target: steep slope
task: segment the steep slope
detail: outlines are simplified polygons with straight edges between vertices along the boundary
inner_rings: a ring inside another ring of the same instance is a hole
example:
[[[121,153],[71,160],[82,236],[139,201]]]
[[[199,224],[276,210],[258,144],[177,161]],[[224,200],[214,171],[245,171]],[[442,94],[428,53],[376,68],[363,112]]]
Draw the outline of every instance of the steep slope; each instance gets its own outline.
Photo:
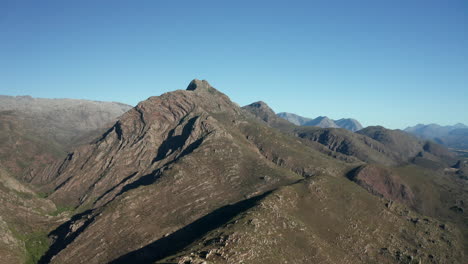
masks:
[[[0,238],[0,263],[36,263],[49,247],[47,234],[59,224],[64,222],[67,208],[63,207],[56,207],[52,201],[44,198],[45,194],[36,192],[37,186],[28,184],[36,173],[45,169],[48,165],[64,158],[71,147],[90,141],[95,137],[102,133],[107,123],[112,121],[125,110],[128,106],[115,103],[95,102],[80,100],[37,99],[29,97],[20,97],[0,96]]]
[[[165,258],[155,263],[336,263],[342,264],[353,263],[464,263],[462,234],[454,227],[432,218],[420,215],[399,204],[383,199],[378,199],[351,182],[339,177],[322,176],[300,182],[280,189],[258,201],[256,205],[244,212],[235,216],[224,224],[191,243],[178,253]]]
[[[257,118],[259,118],[259,119],[267,124],[272,127],[279,128],[287,129],[291,127],[291,123],[287,121],[282,118],[278,117],[275,113],[266,103],[262,101],[259,101],[245,106],[241,108],[252,114]]]
[[[0,263],[36,263],[48,247],[47,234],[55,224],[61,221],[59,216],[52,216],[57,212],[54,204],[50,201],[40,197],[32,190],[11,176],[0,164]]]
[[[242,109],[204,81],[193,80],[185,91],[177,91],[150,98],[124,114],[102,137],[90,144],[77,148],[63,161],[36,175],[34,179],[47,184],[50,192],[48,197],[61,206],[72,206],[76,214],[49,234],[52,244],[40,263],[179,263],[201,263],[207,260],[217,263],[283,263],[288,260],[297,263],[309,263],[315,261],[334,263],[378,262],[387,263],[434,260],[443,263],[461,263],[464,256],[462,234],[458,226],[441,222],[415,213],[410,209],[373,195],[345,177],[347,173],[363,163],[350,160],[343,162],[331,155],[324,155],[324,145],[291,134],[297,127],[291,124],[281,124],[283,131],[275,127],[274,113],[263,103]],[[347,133],[370,140],[375,144],[385,145],[366,136],[339,129]]]
[[[76,207],[77,215],[50,234],[54,242],[41,262],[66,263],[100,263],[106,262],[151,243],[181,228],[219,208],[266,192],[280,186],[294,182],[301,178],[326,173],[344,173],[346,166],[311,149],[304,147],[298,142],[261,124],[204,81],[194,80],[185,91],[177,91],[148,99],[123,115],[115,125],[97,141],[92,144],[78,148],[62,163],[51,169],[49,174],[36,175],[54,191],[48,197],[59,205]]]

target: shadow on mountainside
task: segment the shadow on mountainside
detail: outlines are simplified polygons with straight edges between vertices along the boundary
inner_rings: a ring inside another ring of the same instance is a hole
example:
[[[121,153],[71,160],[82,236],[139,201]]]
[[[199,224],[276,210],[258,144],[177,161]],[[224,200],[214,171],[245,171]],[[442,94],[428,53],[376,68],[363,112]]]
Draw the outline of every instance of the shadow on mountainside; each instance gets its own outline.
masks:
[[[84,212],[73,216],[70,220],[66,222],[61,225],[56,229],[49,234],[49,237],[53,237],[55,240],[47,251],[41,258],[38,262],[38,264],[45,264],[50,263],[51,259],[68,245],[73,242],[84,229],[95,220],[92,214],[92,210],[88,210]],[[73,225],[82,220],[81,226],[72,233]],[[86,219],[85,216],[89,216]]]
[[[256,203],[273,191],[269,191],[262,194],[239,202],[231,205],[224,206],[182,228],[168,236],[155,241],[140,249],[128,253],[110,262],[112,264],[137,263],[152,263],[174,254],[198,239],[210,231],[219,227],[228,222],[232,218],[256,205]]]

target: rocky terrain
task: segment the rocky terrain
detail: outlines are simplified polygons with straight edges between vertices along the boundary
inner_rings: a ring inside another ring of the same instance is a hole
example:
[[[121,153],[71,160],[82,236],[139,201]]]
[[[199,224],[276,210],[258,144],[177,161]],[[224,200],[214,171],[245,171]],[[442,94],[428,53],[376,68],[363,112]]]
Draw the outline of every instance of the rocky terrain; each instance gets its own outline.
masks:
[[[467,165],[442,146],[416,138],[404,132],[371,126],[356,133],[343,129],[297,126],[279,117],[262,101],[241,108],[205,81],[194,80],[184,89],[149,98],[126,112],[96,138],[85,134],[89,143],[73,147],[61,160],[51,155],[36,141],[30,141],[34,151],[44,156],[46,166],[29,171],[28,177],[16,179],[7,172],[2,176],[0,198],[11,203],[1,208],[0,229],[3,239],[0,243],[0,255],[12,263],[310,263],[463,263],[468,251],[466,214],[467,186],[463,176]],[[25,128],[7,130],[6,134],[24,133]],[[18,208],[28,212],[28,216],[12,212]],[[18,154],[27,149],[18,147]]]
[[[115,121],[117,117],[131,107],[117,103],[97,102],[82,100],[60,99],[41,99],[29,97],[22,97],[0,96],[0,200],[0,224],[1,234],[0,249],[1,263],[36,263],[49,246],[47,234],[63,220],[60,214],[66,208],[56,207],[53,202],[45,198],[45,193],[39,192],[39,185],[29,184],[34,180],[31,176],[66,157],[68,151],[74,147],[89,141],[103,133],[108,125]]]
[[[360,130],[364,127],[356,120],[351,118],[344,118],[337,120],[333,120],[325,116],[320,116],[314,119],[300,116],[295,114],[283,112],[276,115],[296,125],[301,126],[314,126],[324,128],[343,128],[353,132]]]

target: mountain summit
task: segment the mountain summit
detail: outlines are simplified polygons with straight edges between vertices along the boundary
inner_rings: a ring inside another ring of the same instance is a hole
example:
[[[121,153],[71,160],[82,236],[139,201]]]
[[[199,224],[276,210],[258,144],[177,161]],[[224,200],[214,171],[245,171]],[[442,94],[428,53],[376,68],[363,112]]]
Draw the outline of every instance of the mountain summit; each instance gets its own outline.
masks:
[[[194,79],[189,84],[186,90],[191,91],[204,89],[205,90],[214,89],[206,80],[202,80]]]

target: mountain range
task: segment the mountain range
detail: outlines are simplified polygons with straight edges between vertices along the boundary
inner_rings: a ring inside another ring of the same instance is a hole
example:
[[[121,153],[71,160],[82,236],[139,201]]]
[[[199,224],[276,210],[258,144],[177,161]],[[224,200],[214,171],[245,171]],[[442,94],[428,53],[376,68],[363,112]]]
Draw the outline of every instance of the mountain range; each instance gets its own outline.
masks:
[[[434,140],[436,142],[452,148],[464,150],[468,150],[468,126],[460,123],[451,126],[442,126],[435,124],[423,125],[425,124],[419,124],[415,126],[406,128],[405,131],[424,139]]]
[[[51,118],[40,118],[42,126],[52,130],[35,129],[39,124],[24,111],[3,108],[5,116],[1,124],[3,137],[9,139],[0,148],[6,155],[0,155],[0,256],[5,263],[311,263],[463,263],[468,252],[467,198],[468,163],[436,142],[421,139],[400,130],[390,130],[383,127],[368,127],[355,133],[345,129],[295,125],[276,115],[266,103],[261,101],[240,107],[206,81],[194,79],[187,88],[151,97],[132,108],[113,103],[96,103],[102,107],[85,107],[86,111],[64,111],[68,104],[61,104],[50,113]],[[83,130],[80,118],[86,119],[103,111],[113,112],[96,125]],[[26,158],[33,160],[16,171],[12,165]],[[77,133],[64,133],[58,138],[53,133],[70,129]],[[68,113],[68,118],[54,118],[62,112]],[[18,148],[16,142],[22,142],[29,147]],[[67,120],[77,120],[75,126]],[[115,113],[116,106],[124,108]]]
[[[301,126],[313,126],[325,128],[343,128],[355,132],[362,129],[362,125],[356,120],[351,118],[344,118],[337,120],[333,120],[325,116],[320,116],[314,119],[300,116],[295,114],[284,112],[276,114],[280,117],[296,125]]]

